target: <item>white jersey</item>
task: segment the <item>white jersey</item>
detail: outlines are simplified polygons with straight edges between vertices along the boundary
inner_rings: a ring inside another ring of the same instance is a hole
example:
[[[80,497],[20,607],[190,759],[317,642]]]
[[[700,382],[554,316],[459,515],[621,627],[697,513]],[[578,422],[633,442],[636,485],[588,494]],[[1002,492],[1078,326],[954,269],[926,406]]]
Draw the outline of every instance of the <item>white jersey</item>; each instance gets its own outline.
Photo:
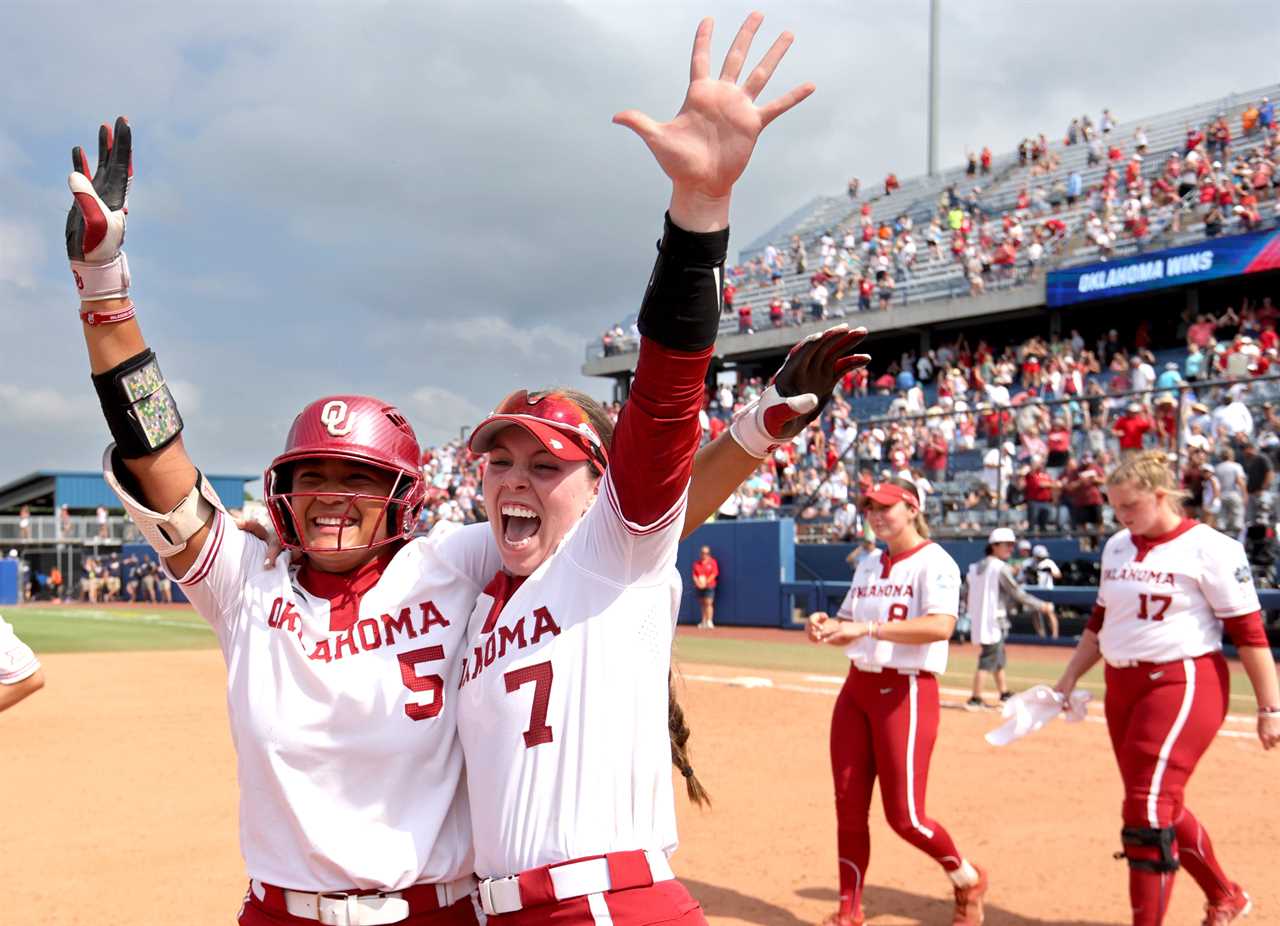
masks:
[[[25,680],[42,667],[30,647],[18,638],[11,626],[0,616],[0,684],[13,685]]]
[[[1198,656],[1221,649],[1223,619],[1247,615],[1261,610],[1247,558],[1241,543],[1201,523],[1185,521],[1172,538],[1140,550],[1127,529],[1112,536],[1103,550],[1097,604],[1106,611],[1099,637],[1102,655],[1109,662],[1144,661],[1162,663]]]
[[[619,509],[609,469],[594,504],[566,536],[557,550],[524,580],[495,615],[492,596],[481,595],[471,619],[459,701],[459,730],[467,760],[467,778],[479,877],[503,877],[551,863],[614,851],[645,850],[673,852],[677,843],[668,724],[668,670],[681,582],[674,563],[683,523],[685,496],[651,526],[626,522]]]
[[[877,550],[863,558],[856,568],[850,588],[837,614],[838,619],[883,623],[914,618],[933,613],[957,615],[959,608],[960,573],[956,561],[939,545],[928,540],[923,545],[894,558],[883,550]],[[846,648],[846,654],[856,664],[943,673],[947,667],[948,641],[942,640],[927,644],[903,644],[867,637],[856,640]]]
[[[403,545],[379,572],[377,561],[349,576],[299,573],[283,556],[272,570],[264,568],[265,545],[219,512],[199,557],[178,583],[216,632],[228,669],[228,709],[240,784],[240,841],[249,876],[272,885],[307,891],[358,889],[396,890],[416,883],[450,881],[472,872],[472,852],[453,699],[465,626],[484,577],[498,567],[488,525],[443,528]]]

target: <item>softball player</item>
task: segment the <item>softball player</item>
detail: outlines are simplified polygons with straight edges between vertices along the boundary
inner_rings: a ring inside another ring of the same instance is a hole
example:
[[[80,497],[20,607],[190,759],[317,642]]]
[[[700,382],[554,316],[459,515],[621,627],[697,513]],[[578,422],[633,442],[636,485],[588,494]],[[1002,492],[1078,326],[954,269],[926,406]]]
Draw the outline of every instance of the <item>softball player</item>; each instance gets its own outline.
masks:
[[[75,205],[68,216],[67,245],[80,295],[83,329],[100,403],[115,441],[104,456],[104,474],[137,525],[216,633],[228,667],[228,705],[241,789],[241,844],[251,882],[240,920],[243,926],[288,923],[473,923],[473,851],[455,726],[458,690],[466,664],[458,657],[467,619],[482,587],[501,564],[488,528],[482,525],[410,540],[423,500],[418,443],[398,410],[371,397],[334,395],[309,404],[295,420],[285,447],[263,476],[269,511],[278,536],[302,561],[276,565],[262,541],[236,526],[183,450],[181,416],[135,319],[123,244],[126,197],[131,178],[131,130],[122,118],[100,131],[98,168],[91,176],[82,150],[73,151]],[[820,408],[818,396],[786,390],[813,379],[784,366],[769,403],[760,400],[737,430],[756,439],[783,440],[788,419]],[[757,462],[728,438],[703,452],[714,473],[704,482],[713,493],[690,507],[706,516],[727,493],[725,472],[744,473]],[[865,333],[835,330],[797,351],[806,368],[830,373],[830,347],[852,345]],[[677,311],[699,291],[677,287],[670,295]]]
[[[1240,543],[1181,514],[1181,491],[1161,452],[1135,455],[1118,466],[1106,480],[1110,502],[1123,529],[1111,538],[1103,550],[1097,602],[1087,629],[1055,689],[1068,696],[1081,676],[1101,658],[1106,661],[1106,720],[1124,785],[1122,847],[1130,869],[1129,882],[1133,924],[1147,926],[1163,923],[1176,870],[1184,866],[1207,896],[1205,924],[1226,924],[1249,912],[1252,902],[1242,887],[1228,877],[1218,861],[1207,832],[1183,801],[1187,780],[1225,719],[1229,693],[1229,671],[1221,650],[1224,629],[1236,645],[1258,701],[1257,735],[1267,750],[1280,743],[1280,693],[1248,561]]]
[[[19,638],[8,623],[0,616],[0,713],[44,687],[44,674],[40,663],[30,648]]]
[[[918,491],[911,480],[895,479],[875,485],[865,496],[870,527],[889,548],[864,557],[856,568],[850,588],[834,620],[821,611],[810,615],[807,634],[813,642],[844,646],[852,664],[833,711],[830,744],[836,798],[840,896],[839,909],[824,921],[824,926],[860,926],[865,921],[861,901],[870,855],[868,817],[873,786],[878,777],[886,818],[895,832],[938,862],[948,874],[954,889],[953,924],[982,924],[988,882],[986,872],[965,859],[944,827],[926,815],[925,802],[930,759],[937,734],[940,710],[937,675],[946,669],[949,641],[957,620],[960,580],[958,565],[940,546],[930,541]]]
[[[737,33],[718,80],[709,76],[711,21],[703,20],[695,38],[688,95],[676,120],[662,125],[634,110],[614,117],[642,137],[674,185],[660,253],[640,310],[641,348],[630,396],[612,433],[602,407],[583,395],[568,392],[514,393],[471,433],[470,448],[488,454],[482,487],[503,569],[490,581],[473,614],[459,693],[459,731],[465,753],[482,907],[494,923],[703,923],[700,907],[673,875],[668,859],[677,843],[670,761],[675,758],[695,798],[702,795],[683,748],[688,732],[669,693],[670,652],[681,586],[675,563],[692,463],[700,438],[699,416],[719,318],[730,192],[764,126],[812,92],[805,85],[758,109],[753,103],[792,40],[784,33],[740,88],[736,83],[761,16],[754,13]],[[739,435],[771,417],[761,406],[733,425]]]

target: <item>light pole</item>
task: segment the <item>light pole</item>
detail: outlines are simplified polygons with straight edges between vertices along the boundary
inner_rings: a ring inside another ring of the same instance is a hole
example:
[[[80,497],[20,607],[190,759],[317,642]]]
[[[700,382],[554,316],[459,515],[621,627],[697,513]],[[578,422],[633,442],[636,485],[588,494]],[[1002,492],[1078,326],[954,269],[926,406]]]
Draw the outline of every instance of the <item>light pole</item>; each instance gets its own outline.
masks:
[[[940,12],[940,0],[930,0],[929,29],[929,74],[928,105],[927,172],[930,177],[937,176],[937,152],[938,118],[937,110],[939,91],[938,39]]]

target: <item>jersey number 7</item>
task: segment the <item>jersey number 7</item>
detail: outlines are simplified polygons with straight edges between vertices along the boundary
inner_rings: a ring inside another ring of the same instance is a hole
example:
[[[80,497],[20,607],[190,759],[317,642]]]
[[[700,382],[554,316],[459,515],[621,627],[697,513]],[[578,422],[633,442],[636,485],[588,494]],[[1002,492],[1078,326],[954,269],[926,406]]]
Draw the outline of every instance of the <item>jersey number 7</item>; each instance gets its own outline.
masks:
[[[530,748],[553,741],[553,730],[546,722],[553,672],[551,661],[510,670],[503,676],[507,693],[512,693],[530,682],[534,684],[530,724],[523,736],[526,747]]]

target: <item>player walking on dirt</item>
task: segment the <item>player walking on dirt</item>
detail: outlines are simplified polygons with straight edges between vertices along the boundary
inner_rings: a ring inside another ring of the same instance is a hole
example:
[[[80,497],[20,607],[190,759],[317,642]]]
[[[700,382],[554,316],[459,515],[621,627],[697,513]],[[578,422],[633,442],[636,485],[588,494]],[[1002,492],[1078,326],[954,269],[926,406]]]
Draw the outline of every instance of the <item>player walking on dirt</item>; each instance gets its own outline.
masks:
[[[930,760],[938,729],[940,709],[937,675],[944,672],[959,605],[960,577],[958,565],[942,547],[930,541],[918,490],[911,480],[897,478],[873,486],[866,496],[868,524],[889,550],[872,552],[858,563],[849,591],[834,620],[822,611],[809,616],[808,635],[811,641],[844,647],[851,662],[849,675],[837,699],[832,718],[830,744],[836,799],[840,897],[839,909],[825,920],[823,926],[860,926],[864,921],[862,898],[870,856],[869,812],[873,787],[878,777],[887,820],[896,833],[942,865],[954,888],[953,925],[982,924],[988,883],[986,871],[965,859],[944,827],[926,815],[925,804]]]
[[[1122,848],[1128,861],[1132,922],[1137,926],[1159,926],[1164,920],[1176,870],[1185,867],[1207,896],[1205,926],[1222,926],[1249,912],[1253,903],[1242,887],[1227,876],[1216,856],[1208,833],[1183,801],[1188,779],[1227,716],[1230,672],[1221,651],[1224,630],[1235,644],[1258,701],[1257,734],[1265,750],[1280,744],[1280,692],[1250,568],[1241,543],[1183,515],[1177,480],[1159,451],[1127,458],[1106,479],[1110,502],[1123,529],[1110,538],[1102,553],[1100,586],[1092,616],[1071,661],[1054,688],[1066,696],[1099,658],[1106,661],[1106,721],[1124,785]]]

